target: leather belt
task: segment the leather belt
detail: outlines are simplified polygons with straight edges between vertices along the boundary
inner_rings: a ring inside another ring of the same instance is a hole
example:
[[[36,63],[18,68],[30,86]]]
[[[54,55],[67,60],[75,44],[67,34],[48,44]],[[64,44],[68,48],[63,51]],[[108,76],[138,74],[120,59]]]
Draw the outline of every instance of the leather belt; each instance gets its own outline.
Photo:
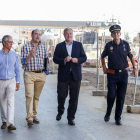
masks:
[[[126,70],[127,69],[122,69],[118,70],[115,70],[115,72],[122,72]]]
[[[9,79],[0,79],[0,80],[5,81],[13,79],[15,77],[13,77]]]
[[[42,70],[38,71],[32,71],[30,72],[38,73],[42,73],[44,71]]]
[[[11,79],[0,79],[0,80],[5,81],[9,80]]]
[[[127,69],[123,69],[117,70],[119,69],[115,70],[111,69],[107,69],[107,73],[113,74],[118,73],[120,73],[126,70]]]

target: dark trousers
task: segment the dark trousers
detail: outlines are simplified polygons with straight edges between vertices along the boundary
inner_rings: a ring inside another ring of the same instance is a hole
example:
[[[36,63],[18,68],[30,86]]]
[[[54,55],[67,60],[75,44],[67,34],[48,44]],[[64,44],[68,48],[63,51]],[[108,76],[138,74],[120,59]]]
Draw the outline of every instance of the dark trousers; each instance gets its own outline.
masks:
[[[107,109],[106,116],[110,116],[111,114],[111,112],[114,102],[116,96],[116,105],[115,116],[115,120],[121,120],[121,116],[123,108],[125,97],[127,87],[128,79],[128,73],[127,71],[123,71],[123,72],[112,74],[107,74],[108,86],[107,104]]]
[[[64,104],[65,104],[65,100],[68,95],[68,91],[69,93],[69,98],[70,96],[69,103],[69,104],[67,112],[67,119],[70,120],[74,120],[76,111],[77,110],[78,100],[79,93],[81,81],[75,81],[71,72],[70,74],[69,77],[70,75],[69,81],[65,82],[62,82],[58,81],[57,89],[58,97],[58,112],[59,114],[63,114],[65,109]]]

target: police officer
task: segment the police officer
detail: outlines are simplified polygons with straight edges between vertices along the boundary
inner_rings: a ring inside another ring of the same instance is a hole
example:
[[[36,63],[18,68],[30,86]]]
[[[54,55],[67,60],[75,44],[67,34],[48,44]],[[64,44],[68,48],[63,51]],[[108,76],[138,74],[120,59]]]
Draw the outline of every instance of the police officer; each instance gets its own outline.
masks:
[[[110,27],[109,31],[111,32],[111,36],[113,39],[112,41],[108,42],[105,46],[103,53],[102,51],[101,59],[104,73],[107,74],[107,79],[108,83],[107,85],[108,89],[107,98],[107,110],[104,119],[107,123],[110,119],[111,112],[114,102],[114,101],[116,97],[116,101],[115,120],[117,125],[122,125],[121,120],[121,116],[123,108],[127,86],[128,80],[128,73],[126,69],[128,66],[127,56],[129,57],[133,66],[133,75],[136,76],[137,76],[137,72],[134,59],[132,53],[131,55],[131,50],[129,45],[128,42],[125,41],[120,38],[121,34],[120,29],[121,31],[121,27],[118,25],[114,25]],[[105,62],[105,57],[108,56],[108,68],[106,67]]]

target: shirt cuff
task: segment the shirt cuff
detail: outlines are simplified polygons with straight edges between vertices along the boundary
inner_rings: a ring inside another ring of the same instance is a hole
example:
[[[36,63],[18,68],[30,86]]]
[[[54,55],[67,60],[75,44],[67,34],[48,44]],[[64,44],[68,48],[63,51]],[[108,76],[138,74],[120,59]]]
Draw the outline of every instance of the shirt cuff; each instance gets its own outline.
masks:
[[[46,75],[49,75],[49,71],[44,71]]]
[[[22,60],[21,60],[23,64],[26,64],[26,58],[22,58]]]
[[[17,82],[15,83],[19,83],[21,82]]]

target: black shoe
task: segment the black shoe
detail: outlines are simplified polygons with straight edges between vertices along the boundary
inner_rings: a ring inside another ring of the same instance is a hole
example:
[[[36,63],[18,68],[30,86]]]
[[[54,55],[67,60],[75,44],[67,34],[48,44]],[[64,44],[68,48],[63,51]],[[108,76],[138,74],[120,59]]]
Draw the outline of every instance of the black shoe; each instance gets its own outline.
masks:
[[[59,114],[56,116],[56,120],[59,121],[61,120],[62,114],[57,113]]]
[[[122,125],[121,120],[116,120],[116,125]]]
[[[16,127],[12,124],[10,124],[7,129],[8,129],[8,131],[16,130]]]
[[[105,116],[104,119],[105,122],[108,122],[110,120],[110,116]]]
[[[5,122],[4,121],[1,127],[1,129],[5,129],[7,127],[7,123]]]
[[[74,120],[68,120],[68,124],[71,125],[75,125],[75,124]]]

